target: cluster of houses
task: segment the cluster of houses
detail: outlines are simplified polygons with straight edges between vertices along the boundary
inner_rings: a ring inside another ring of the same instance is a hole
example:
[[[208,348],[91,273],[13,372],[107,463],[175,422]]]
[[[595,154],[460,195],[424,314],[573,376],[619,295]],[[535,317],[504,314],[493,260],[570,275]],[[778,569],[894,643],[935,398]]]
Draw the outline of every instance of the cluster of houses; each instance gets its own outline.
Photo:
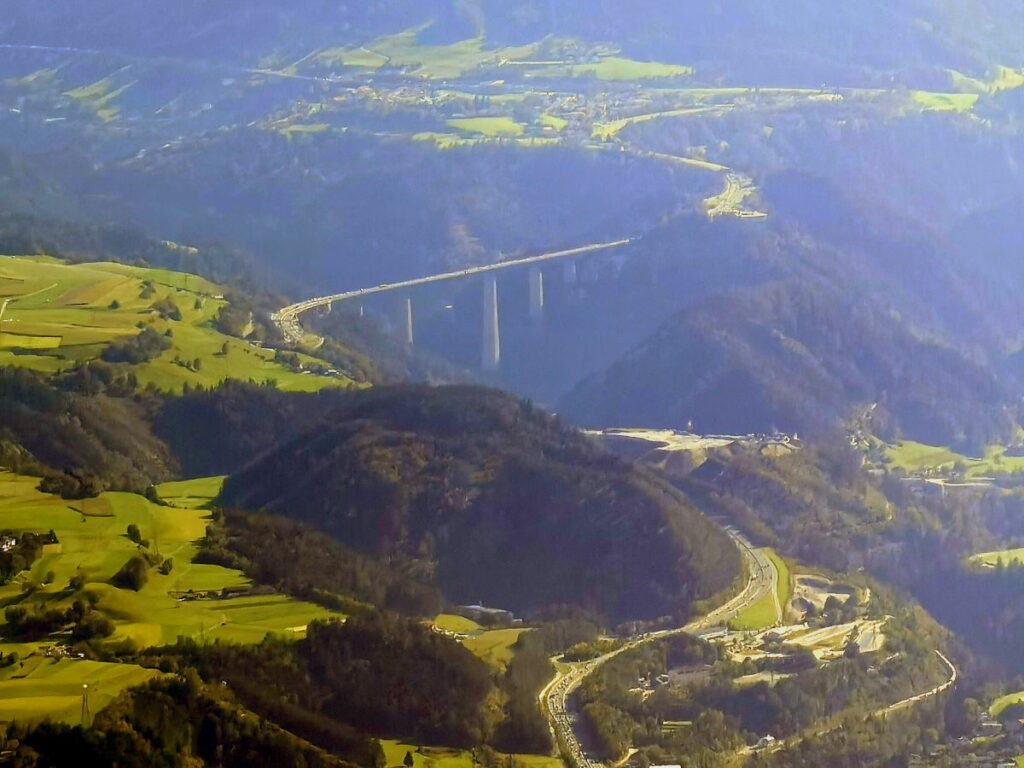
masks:
[[[958,766],[968,766],[972,768],[1017,768],[1016,756],[1024,749],[1024,719],[1012,717],[1002,721],[990,716],[986,710],[979,714],[974,736],[961,736],[952,745],[938,744],[928,749],[926,753],[911,755],[907,768],[931,768],[937,765],[947,765],[952,760]]]
[[[186,602],[202,600],[218,600],[234,598],[244,596],[251,592],[252,588],[248,586],[236,586],[234,587],[227,587],[216,590],[196,590],[190,589],[183,592],[170,592],[169,595],[179,602]]]
[[[58,659],[64,658],[73,659],[85,659],[85,654],[82,652],[77,652],[65,645],[51,645],[43,646],[38,650],[44,657]]]
[[[504,609],[487,607],[481,604],[457,606],[453,609],[453,613],[476,622],[485,626],[521,624],[523,619],[517,619],[512,612]]]

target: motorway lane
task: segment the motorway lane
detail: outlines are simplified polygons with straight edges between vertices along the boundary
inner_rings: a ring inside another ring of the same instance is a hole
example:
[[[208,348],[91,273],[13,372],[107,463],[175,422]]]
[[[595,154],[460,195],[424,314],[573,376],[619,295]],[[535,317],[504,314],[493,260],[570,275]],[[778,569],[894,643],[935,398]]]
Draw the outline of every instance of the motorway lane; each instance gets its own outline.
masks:
[[[558,673],[540,693],[540,703],[559,750],[568,760],[570,768],[599,768],[600,764],[592,762],[585,754],[567,709],[568,698],[587,677],[608,661],[620,654],[656,640],[683,633],[692,634],[707,628],[723,624],[744,608],[760,599],[770,591],[775,593],[778,574],[774,564],[762,551],[756,550],[736,529],[726,528],[727,532],[740,548],[748,565],[749,581],[739,594],[701,618],[679,628],[648,633],[615,650],[594,659],[580,663]]]
[[[297,319],[300,314],[316,307],[325,306],[338,302],[401,289],[407,289],[430,283],[470,277],[488,272],[539,263],[550,260],[570,257],[623,246],[634,241],[630,238],[588,245],[570,249],[548,252],[533,256],[509,260],[462,270],[437,274],[425,277],[391,283],[320,297],[313,298],[284,307],[272,315],[272,319],[277,323],[286,338],[294,342],[300,341],[304,334]]]

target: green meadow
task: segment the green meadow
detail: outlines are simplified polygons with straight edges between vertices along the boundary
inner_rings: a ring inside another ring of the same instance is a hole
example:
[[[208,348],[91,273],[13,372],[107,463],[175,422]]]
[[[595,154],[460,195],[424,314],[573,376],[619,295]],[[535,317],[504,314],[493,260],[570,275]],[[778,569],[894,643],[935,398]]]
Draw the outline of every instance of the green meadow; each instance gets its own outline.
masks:
[[[996,718],[1009,707],[1018,704],[1024,703],[1024,691],[1020,691],[1004,695],[995,699],[991,704],[989,708],[989,713],[991,717]]]
[[[521,634],[527,630],[523,628],[507,628],[484,631],[463,639],[463,645],[493,668],[503,671],[515,653],[513,647]]]
[[[476,117],[452,119],[447,121],[448,126],[462,131],[491,137],[496,136],[521,136],[525,131],[525,126],[509,117]]]
[[[362,46],[355,46],[326,49],[317,53],[313,60],[322,67],[332,68],[341,66],[368,69],[378,69],[385,66],[399,68],[414,76],[426,79],[455,79],[480,68],[495,68],[503,62],[527,59],[538,50],[537,44],[490,49],[485,48],[483,38],[472,38],[445,45],[422,45],[418,39],[425,26],[390,35],[383,36]]]
[[[977,554],[972,556],[968,561],[973,564],[990,567],[996,567],[1001,564],[1004,566],[1024,564],[1024,548],[1011,549]]]
[[[219,566],[192,562],[210,518],[204,508],[218,495],[223,478],[207,478],[158,486],[158,497],[179,506],[162,506],[136,494],[107,492],[94,499],[71,501],[37,491],[38,479],[0,471],[0,529],[44,533],[53,529],[60,543],[48,545],[31,569],[0,589],[0,606],[16,604],[32,610],[64,609],[75,600],[90,594],[98,610],[115,624],[114,642],[129,638],[141,647],[172,643],[181,635],[205,642],[223,641],[257,643],[269,633],[284,637],[302,638],[310,621],[340,617],[320,607],[277,594],[245,594],[235,597],[192,599],[196,593],[212,594],[234,587],[244,592],[251,584],[241,572]],[[69,711],[77,717],[82,683],[95,683],[110,696],[153,675],[130,665],[103,664],[66,659],[57,664],[42,655],[41,648],[55,642],[51,640],[34,643],[0,643],[0,653],[18,652],[23,662],[5,679],[0,674],[0,720],[8,705],[11,712],[31,712],[65,719]],[[150,551],[174,563],[167,575],[151,568],[146,582],[138,592],[114,587],[109,580],[140,548],[125,535],[129,523],[137,526]],[[68,583],[76,576],[85,581],[81,589],[73,590]],[[67,684],[78,689],[68,693]]]
[[[789,599],[792,588],[792,580],[788,564],[771,549],[766,549],[765,552],[778,571],[778,578],[775,595],[768,593],[739,612],[729,623],[730,628],[737,631],[755,631],[768,628],[782,620],[776,607],[776,597],[783,610]]]
[[[635,60],[613,56],[601,57],[597,62],[573,65],[570,70],[572,75],[577,76],[593,75],[600,80],[613,81],[639,81],[652,79],[686,77],[692,75],[694,71],[693,67]]]
[[[443,747],[428,747],[415,745],[393,740],[380,740],[385,756],[385,768],[404,768],[404,760],[407,753],[412,753],[413,761],[413,768],[473,768],[477,763],[470,751]],[[516,754],[512,755],[499,755],[499,763],[507,768],[564,768],[564,763],[558,758],[543,755]]]
[[[483,631],[483,628],[476,622],[470,619],[454,614],[440,614],[434,618],[434,626],[442,630],[459,634],[469,634]]]
[[[54,259],[33,257],[0,257],[0,365],[23,367],[50,374],[57,373],[79,362],[96,360],[111,342],[140,334],[141,329],[150,328],[167,337],[172,347],[147,362],[130,367],[143,387],[151,384],[161,391],[179,392],[187,385],[212,387],[228,378],[250,379],[259,382],[274,382],[283,390],[314,391],[327,387],[352,386],[350,380],[296,372],[274,361],[274,351],[217,331],[213,323],[227,303],[222,288],[196,275],[111,263],[67,264]],[[181,320],[163,316],[152,307],[158,302],[171,302],[178,308]],[[316,362],[328,369],[331,365],[302,354],[299,361],[306,367]]]
[[[638,115],[604,123],[595,123],[592,128],[592,137],[598,140],[609,141],[617,137],[622,130],[631,125],[638,124],[654,120],[669,118],[690,116],[712,112],[715,108],[707,107],[693,107]]]
[[[439,614],[433,621],[434,626],[442,630],[462,635],[460,642],[475,655],[497,671],[503,671],[514,655],[514,646],[522,633],[529,630],[521,627],[514,628],[486,629],[476,622],[460,616],[451,614]]]
[[[490,144],[500,143],[506,146],[511,145],[524,148],[533,147],[548,147],[561,145],[562,141],[558,137],[544,136],[468,136],[460,134],[433,132],[422,132],[412,135],[413,141],[432,142],[437,149],[444,150]]]
[[[911,91],[911,97],[914,104],[929,112],[959,112],[966,113],[971,111],[979,100],[979,95],[975,93],[941,93],[926,91]]]
[[[113,76],[86,85],[78,87],[65,92],[66,96],[82,104],[104,122],[110,122],[118,116],[120,110],[114,102],[126,91],[135,84],[133,80],[118,87]]]
[[[1024,456],[1006,456],[1006,447],[994,445],[987,446],[982,457],[968,457],[957,453],[946,447],[928,445],[912,441],[902,441],[894,445],[887,446],[886,455],[890,468],[903,470],[909,473],[924,471],[949,472],[959,465],[965,469],[967,479],[975,478],[1004,473],[1024,471]]]
[[[74,725],[82,722],[84,694],[87,705],[87,721],[116,697],[123,689],[141,684],[160,675],[157,671],[130,664],[108,663],[94,661],[50,658],[37,654],[17,664],[0,671],[0,723],[48,718]]]
[[[208,507],[220,493],[225,479],[224,475],[181,481],[174,481],[161,484],[156,487],[157,495],[161,502],[168,506],[186,509],[203,509]]]

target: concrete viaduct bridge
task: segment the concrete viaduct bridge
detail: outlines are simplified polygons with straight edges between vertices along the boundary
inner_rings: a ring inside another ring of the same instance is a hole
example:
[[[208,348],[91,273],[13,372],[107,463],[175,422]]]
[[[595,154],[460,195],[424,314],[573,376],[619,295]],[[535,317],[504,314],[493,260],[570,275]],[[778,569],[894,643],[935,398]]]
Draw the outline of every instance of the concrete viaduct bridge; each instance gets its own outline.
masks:
[[[544,300],[544,282],[542,263],[565,259],[568,275],[575,275],[574,257],[621,247],[633,242],[633,237],[564,250],[547,252],[542,254],[444,273],[309,299],[284,307],[273,314],[272,318],[282,331],[285,338],[294,343],[300,342],[305,334],[299,323],[299,315],[316,308],[329,307],[335,303],[388,292],[403,291],[431,283],[469,278],[485,274],[483,312],[483,339],[481,361],[483,369],[491,371],[496,370],[500,364],[501,356],[497,279],[495,271],[529,266],[529,308],[531,317],[538,318],[543,314]],[[406,342],[411,345],[414,339],[413,299],[407,297],[405,301],[405,315],[404,332]]]

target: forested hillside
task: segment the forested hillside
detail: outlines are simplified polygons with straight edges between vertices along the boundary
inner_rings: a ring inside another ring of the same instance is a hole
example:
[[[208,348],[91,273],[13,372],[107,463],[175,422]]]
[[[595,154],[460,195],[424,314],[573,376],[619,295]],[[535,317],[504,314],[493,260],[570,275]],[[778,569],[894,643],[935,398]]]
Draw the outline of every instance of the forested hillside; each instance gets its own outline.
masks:
[[[0,723],[0,763],[33,768],[69,765],[187,768],[548,768],[611,765],[895,767],[1023,762],[1024,643],[1024,326],[1021,195],[1024,178],[1024,23],[1019,0],[702,1],[544,0],[292,1],[0,0]]]
[[[147,418],[146,402],[108,395],[104,392],[81,392],[77,377],[69,377],[60,388],[34,372],[3,367],[0,371],[0,427],[3,431],[4,466],[9,469],[46,475],[51,488],[72,496],[93,495],[107,488],[143,491],[152,484],[175,477],[180,466],[166,445],[154,435]],[[117,392],[117,381],[106,380]]]
[[[726,304],[716,299],[680,314],[608,370],[582,383],[563,400],[567,413],[589,424],[682,425],[692,420],[702,432],[740,434],[770,429],[826,436],[838,432],[839,425],[857,409],[878,404],[883,436],[892,437],[896,428],[929,444],[970,446],[974,451],[991,439],[1013,439],[1013,413],[991,406],[1009,402],[1010,394],[991,369],[945,341],[925,336],[883,306],[821,280],[810,283],[785,281],[732,294]]]
[[[458,387],[439,389],[381,389],[349,397],[342,407],[321,414],[318,425],[284,442],[229,478],[222,497],[223,504],[279,513],[314,523],[344,542],[367,551],[436,563],[438,583],[449,598],[460,603],[481,600],[520,612],[558,603],[573,603],[619,619],[685,614],[694,600],[709,597],[729,585],[738,573],[738,554],[725,535],[661,480],[619,462],[538,409],[496,391]]]

